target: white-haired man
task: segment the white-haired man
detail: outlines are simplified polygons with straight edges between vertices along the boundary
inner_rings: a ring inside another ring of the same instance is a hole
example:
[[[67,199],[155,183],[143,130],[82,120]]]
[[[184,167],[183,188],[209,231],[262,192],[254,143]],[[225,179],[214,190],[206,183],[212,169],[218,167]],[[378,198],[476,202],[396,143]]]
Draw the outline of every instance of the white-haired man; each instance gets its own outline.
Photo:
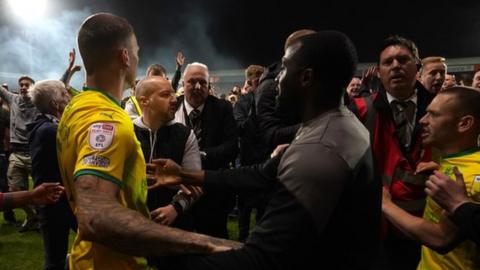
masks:
[[[64,83],[58,80],[45,80],[39,82],[29,89],[29,95],[33,103],[40,113],[36,117],[34,121],[28,124],[30,154],[32,161],[32,176],[35,187],[51,182],[62,182],[58,164],[56,146],[56,134],[59,120],[70,98]],[[68,248],[68,240],[70,229],[76,230],[76,220],[68,204],[67,198],[63,195],[57,203],[50,205],[40,206],[37,208],[44,245],[45,256],[44,269],[63,269]]]
[[[178,108],[175,117],[175,121],[182,123],[193,129],[197,138],[202,157],[202,168],[214,170],[222,168],[228,168],[230,161],[234,160],[238,151],[236,128],[231,104],[226,101],[219,99],[209,94],[209,86],[208,88],[209,77],[208,66],[195,62],[190,64],[185,68],[183,80],[184,95],[178,98]],[[218,192],[212,192],[203,196],[192,208],[192,210],[196,231],[202,233],[218,237],[228,238],[226,225],[228,215],[234,203],[234,197],[232,193]]]

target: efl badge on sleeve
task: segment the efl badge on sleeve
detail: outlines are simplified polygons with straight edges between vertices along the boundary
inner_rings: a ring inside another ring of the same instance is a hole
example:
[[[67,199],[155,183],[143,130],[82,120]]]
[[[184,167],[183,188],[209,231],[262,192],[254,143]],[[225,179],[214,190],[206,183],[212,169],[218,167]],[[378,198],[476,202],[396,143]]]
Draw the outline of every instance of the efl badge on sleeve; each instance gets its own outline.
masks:
[[[110,123],[95,123],[91,125],[89,135],[89,143],[91,148],[97,150],[105,150],[109,148],[112,142],[115,132],[115,125]]]

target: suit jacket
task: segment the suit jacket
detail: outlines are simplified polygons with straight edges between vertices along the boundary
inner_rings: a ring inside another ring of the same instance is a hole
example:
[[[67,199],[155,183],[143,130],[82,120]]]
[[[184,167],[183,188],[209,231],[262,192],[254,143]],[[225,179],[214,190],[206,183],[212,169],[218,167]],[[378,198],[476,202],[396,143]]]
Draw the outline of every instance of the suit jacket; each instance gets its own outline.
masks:
[[[229,162],[235,160],[238,150],[238,140],[235,120],[234,120],[232,107],[230,103],[224,100],[221,100],[213,96],[209,95],[201,114],[201,128],[202,130],[199,145],[200,151],[206,152],[206,157],[202,159],[202,168],[214,170],[220,168],[228,168]],[[178,107],[177,114],[180,113],[184,123],[188,123],[183,112],[184,95],[178,98]]]

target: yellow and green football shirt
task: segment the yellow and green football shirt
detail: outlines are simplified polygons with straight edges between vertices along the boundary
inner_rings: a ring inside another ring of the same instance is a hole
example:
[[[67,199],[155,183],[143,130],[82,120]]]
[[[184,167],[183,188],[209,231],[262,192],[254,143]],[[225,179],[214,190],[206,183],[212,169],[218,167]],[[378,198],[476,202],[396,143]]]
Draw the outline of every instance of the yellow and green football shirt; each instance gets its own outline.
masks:
[[[65,109],[58,128],[57,137],[57,149],[60,168],[67,195],[74,213],[76,209],[75,204],[76,198],[74,182],[81,175],[93,175],[116,184],[120,190],[118,200],[124,206],[139,212],[149,219],[149,213],[146,203],[147,190],[146,179],[146,166],[139,142],[136,138],[131,120],[121,107],[119,103],[103,91],[88,88],[84,88],[83,92],[76,95]],[[120,253],[98,243],[83,240],[81,235],[77,234],[72,249],[70,259],[70,269],[147,269],[146,258],[130,256]]]
[[[444,255],[438,253],[425,246],[422,245],[421,260],[416,270],[461,270],[480,269],[480,249],[472,241],[466,240],[450,252]],[[455,154],[444,156],[440,162],[440,170],[455,181],[455,176],[453,172],[453,167],[456,166],[463,174],[467,192],[469,197],[475,201],[480,203],[480,149],[477,148]],[[438,223],[442,215],[442,209],[432,198],[428,197],[424,213],[423,218],[429,221]]]

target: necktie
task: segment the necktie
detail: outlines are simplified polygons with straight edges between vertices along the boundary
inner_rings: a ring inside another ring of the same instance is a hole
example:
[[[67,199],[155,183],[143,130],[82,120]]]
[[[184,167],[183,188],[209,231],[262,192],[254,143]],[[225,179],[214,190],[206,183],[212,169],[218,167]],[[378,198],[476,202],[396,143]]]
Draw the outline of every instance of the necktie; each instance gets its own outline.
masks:
[[[201,135],[201,112],[197,109],[193,109],[188,116],[190,124],[190,126],[193,130],[196,136],[198,142],[200,145]]]
[[[409,148],[411,142],[414,124],[415,104],[410,100],[404,102],[402,101],[395,100],[391,102],[396,128],[402,147]]]

